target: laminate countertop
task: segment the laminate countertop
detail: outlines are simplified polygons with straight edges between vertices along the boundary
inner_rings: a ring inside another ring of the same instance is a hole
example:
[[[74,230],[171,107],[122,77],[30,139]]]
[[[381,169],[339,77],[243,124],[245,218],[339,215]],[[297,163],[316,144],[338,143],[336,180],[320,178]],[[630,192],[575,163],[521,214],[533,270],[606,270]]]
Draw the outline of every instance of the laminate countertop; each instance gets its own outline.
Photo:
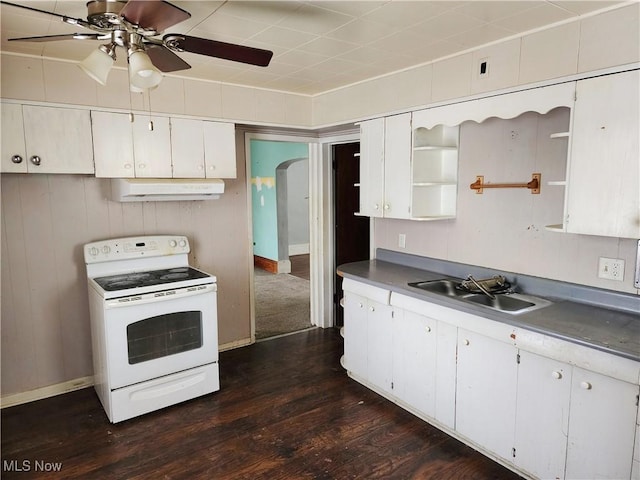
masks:
[[[405,295],[540,333],[590,347],[640,362],[640,296],[610,291],[521,275],[499,272],[505,275],[517,292],[549,300],[553,304],[536,310],[519,314],[505,313],[450,297],[409,286],[408,283],[449,278],[463,279],[469,274],[490,276],[497,273],[493,270],[420,257],[416,258],[393,252],[379,251],[377,259],[346,264],[338,266],[338,273],[342,276]],[[401,261],[406,264],[385,260],[380,257]],[[417,268],[406,263],[418,264]],[[462,271],[470,273],[460,275]]]

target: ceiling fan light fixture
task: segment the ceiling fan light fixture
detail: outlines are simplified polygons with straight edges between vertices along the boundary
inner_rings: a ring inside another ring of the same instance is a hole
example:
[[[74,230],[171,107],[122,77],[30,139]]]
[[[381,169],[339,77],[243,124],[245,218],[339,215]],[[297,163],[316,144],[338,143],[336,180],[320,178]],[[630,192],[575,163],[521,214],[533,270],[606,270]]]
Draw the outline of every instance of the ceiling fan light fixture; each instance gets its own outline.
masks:
[[[108,75],[115,61],[115,45],[102,45],[96,50],[95,50],[78,65],[86,74],[99,83],[103,85],[106,85]]]
[[[155,87],[162,81],[162,73],[154,66],[149,57],[143,50],[134,50],[129,53],[129,66],[130,82],[131,86],[142,90]]]

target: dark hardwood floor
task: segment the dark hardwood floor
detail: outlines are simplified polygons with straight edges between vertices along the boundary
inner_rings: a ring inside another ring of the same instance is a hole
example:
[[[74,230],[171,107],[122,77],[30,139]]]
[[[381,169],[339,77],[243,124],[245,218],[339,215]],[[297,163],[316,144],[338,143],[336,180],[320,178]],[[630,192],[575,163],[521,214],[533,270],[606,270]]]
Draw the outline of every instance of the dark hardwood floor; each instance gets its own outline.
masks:
[[[317,329],[221,353],[221,391],[115,425],[109,423],[92,388],[2,410],[2,478],[131,479],[518,479],[516,475],[353,381],[346,374],[338,362],[344,347],[337,329]],[[35,471],[56,464],[60,465],[60,472]]]
[[[298,255],[290,256],[291,268],[291,275],[298,277],[303,279],[310,280],[310,258],[309,254]]]

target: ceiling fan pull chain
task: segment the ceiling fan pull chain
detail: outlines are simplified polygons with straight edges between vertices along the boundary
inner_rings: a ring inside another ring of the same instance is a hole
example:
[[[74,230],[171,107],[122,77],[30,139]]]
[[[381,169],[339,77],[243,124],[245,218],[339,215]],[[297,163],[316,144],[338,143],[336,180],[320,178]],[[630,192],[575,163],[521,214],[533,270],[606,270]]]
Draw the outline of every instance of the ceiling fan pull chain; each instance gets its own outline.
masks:
[[[147,89],[148,101],[147,105],[148,107],[149,119],[149,123],[148,125],[149,131],[153,131],[154,127],[153,122],[151,116],[151,89]]]

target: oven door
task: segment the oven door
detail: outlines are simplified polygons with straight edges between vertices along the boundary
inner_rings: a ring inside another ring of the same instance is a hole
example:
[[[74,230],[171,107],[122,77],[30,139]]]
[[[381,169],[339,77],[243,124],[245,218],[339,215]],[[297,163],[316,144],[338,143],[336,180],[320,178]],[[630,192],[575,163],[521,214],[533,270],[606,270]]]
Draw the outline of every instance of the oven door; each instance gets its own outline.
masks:
[[[218,358],[217,307],[216,283],[140,295],[105,301],[104,321],[106,348],[107,381],[110,391],[115,389],[215,362]]]

